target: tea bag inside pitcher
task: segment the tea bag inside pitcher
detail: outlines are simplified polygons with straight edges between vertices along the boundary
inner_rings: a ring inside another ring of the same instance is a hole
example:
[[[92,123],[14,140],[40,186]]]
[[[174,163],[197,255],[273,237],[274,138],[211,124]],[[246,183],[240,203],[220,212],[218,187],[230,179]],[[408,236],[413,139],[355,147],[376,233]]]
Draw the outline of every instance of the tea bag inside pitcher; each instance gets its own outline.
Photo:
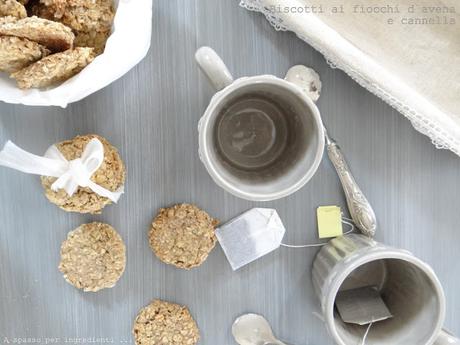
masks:
[[[221,226],[216,231],[216,236],[233,270],[236,270],[249,263],[271,252],[279,247],[285,232],[284,226],[276,210],[264,208],[254,208],[244,213]]]
[[[347,323],[351,323],[361,325],[365,325],[385,320],[391,318],[392,316],[387,306],[383,300],[380,293],[376,287],[372,286],[368,286],[355,289],[341,291],[337,294],[336,301],[336,306],[342,320]]]

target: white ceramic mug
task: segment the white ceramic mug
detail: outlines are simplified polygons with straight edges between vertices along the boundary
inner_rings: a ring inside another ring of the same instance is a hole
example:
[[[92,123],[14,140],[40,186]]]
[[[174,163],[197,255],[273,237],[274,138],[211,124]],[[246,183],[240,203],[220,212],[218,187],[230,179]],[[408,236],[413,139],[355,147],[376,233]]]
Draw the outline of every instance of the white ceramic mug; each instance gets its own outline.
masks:
[[[269,75],[242,78],[234,80],[224,63],[211,48],[203,47],[196,52],[196,61],[217,90],[199,124],[199,149],[200,157],[211,177],[220,187],[237,196],[248,200],[259,201],[275,200],[290,195],[305,185],[315,173],[320,163],[325,146],[324,130],[319,111],[307,92],[312,70],[302,66],[294,66],[288,73],[286,80]]]
[[[313,264],[313,284],[321,305],[323,316],[328,330],[337,345],[355,345],[360,344],[368,327],[344,323],[335,309],[335,299],[339,291],[373,285],[378,287],[389,309],[394,316],[390,319],[374,323],[371,327],[365,345],[447,345],[460,344],[460,340],[442,329],[445,316],[446,303],[442,286],[432,269],[426,264],[407,251],[388,247],[362,235],[350,234],[332,240],[320,250]]]

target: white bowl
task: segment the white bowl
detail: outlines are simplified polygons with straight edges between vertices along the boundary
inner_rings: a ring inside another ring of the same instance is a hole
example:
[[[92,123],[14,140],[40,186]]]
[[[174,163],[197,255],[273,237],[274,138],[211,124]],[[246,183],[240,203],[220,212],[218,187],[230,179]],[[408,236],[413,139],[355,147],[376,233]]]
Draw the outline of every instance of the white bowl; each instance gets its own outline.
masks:
[[[44,90],[37,89],[21,90],[16,86],[16,82],[5,73],[0,73],[0,100],[9,103],[36,106],[58,106],[65,107],[70,103],[78,101],[103,88],[125,74],[145,57],[150,47],[152,20],[152,0],[115,0],[117,9],[114,21],[113,31],[107,42],[104,53],[100,55],[89,65],[77,75],[56,87]]]

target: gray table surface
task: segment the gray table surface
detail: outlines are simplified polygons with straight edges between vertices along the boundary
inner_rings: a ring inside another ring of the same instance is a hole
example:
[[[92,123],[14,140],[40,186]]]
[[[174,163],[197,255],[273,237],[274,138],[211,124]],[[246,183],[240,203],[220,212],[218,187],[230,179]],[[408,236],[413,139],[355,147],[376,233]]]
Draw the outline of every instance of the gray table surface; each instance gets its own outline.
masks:
[[[307,186],[292,196],[275,202],[255,203],[238,199],[218,188],[213,182],[198,159],[197,146],[197,123],[214,91],[194,64],[194,51],[202,45],[212,46],[220,53],[235,76],[269,73],[281,76],[294,64],[306,64],[318,70],[325,88],[319,105],[324,121],[345,152],[355,175],[374,207],[380,223],[377,239],[391,245],[408,249],[433,266],[444,286],[448,303],[446,326],[460,335],[460,215],[458,201],[460,194],[460,159],[450,152],[436,150],[427,138],[414,130],[400,114],[356,84],[341,71],[331,69],[320,54],[291,34],[276,32],[261,15],[241,9],[235,0],[155,0],[154,7],[152,46],[148,57],[128,74],[105,89],[65,109],[0,104],[0,145],[8,139],[35,153],[43,153],[50,144],[80,134],[97,133],[106,137],[120,150],[127,167],[126,193],[117,205],[108,207],[100,216],[68,214],[46,201],[38,177],[0,168],[0,344],[19,336],[36,339],[57,338],[58,345],[76,339],[86,343],[99,337],[115,343],[130,343],[132,322],[138,310],[156,297],[188,305],[201,330],[201,344],[234,345],[230,330],[231,322],[243,312],[264,313],[279,337],[293,344],[332,345],[321,321],[312,314],[319,310],[310,279],[311,265],[317,249],[292,250],[283,248],[236,272],[232,271],[219,245],[200,268],[187,272],[163,264],[154,257],[146,241],[149,224],[160,207],[181,202],[196,203],[218,219],[227,220],[254,206],[276,207],[287,228],[285,240],[291,243],[317,242],[315,212],[317,205],[345,205],[342,191],[331,164],[325,159],[315,176]],[[119,230],[127,245],[128,259],[126,272],[115,288],[96,293],[81,293],[65,282],[57,268],[60,245],[69,231],[83,223],[96,220],[107,222]]]

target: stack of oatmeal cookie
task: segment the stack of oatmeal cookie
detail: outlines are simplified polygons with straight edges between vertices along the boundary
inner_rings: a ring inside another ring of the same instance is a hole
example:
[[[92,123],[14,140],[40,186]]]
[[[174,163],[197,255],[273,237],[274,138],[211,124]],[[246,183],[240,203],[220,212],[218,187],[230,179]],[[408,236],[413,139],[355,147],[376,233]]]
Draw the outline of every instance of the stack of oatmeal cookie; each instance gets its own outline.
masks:
[[[101,54],[104,50],[105,44],[110,34],[115,13],[113,0],[1,0],[0,5],[0,71],[7,72],[16,80],[19,87],[23,89],[51,87],[72,77],[93,61],[96,55]]]

